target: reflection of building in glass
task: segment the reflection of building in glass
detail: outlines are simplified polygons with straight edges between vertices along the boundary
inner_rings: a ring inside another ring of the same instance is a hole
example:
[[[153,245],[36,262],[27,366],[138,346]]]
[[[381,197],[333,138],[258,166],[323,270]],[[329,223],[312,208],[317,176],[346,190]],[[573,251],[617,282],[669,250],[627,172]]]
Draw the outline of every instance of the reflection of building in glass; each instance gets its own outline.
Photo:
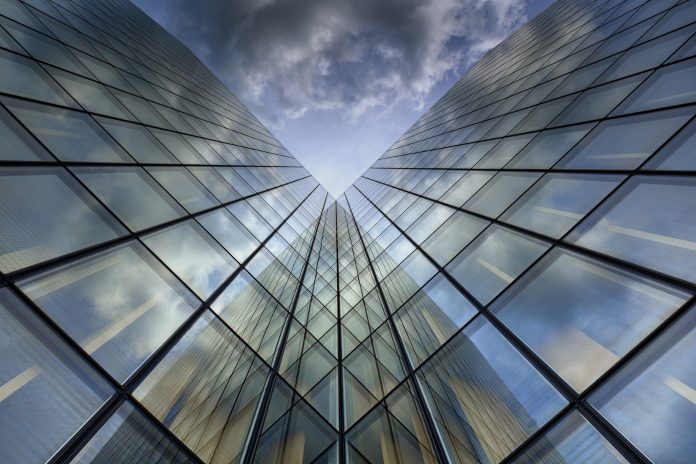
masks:
[[[389,148],[344,195],[335,201],[249,111],[184,47],[126,0],[0,1],[0,437],[4,462],[299,463],[425,462],[482,463],[690,462],[696,432],[696,313],[691,308],[696,285],[696,135],[696,1],[561,0],[491,51]]]

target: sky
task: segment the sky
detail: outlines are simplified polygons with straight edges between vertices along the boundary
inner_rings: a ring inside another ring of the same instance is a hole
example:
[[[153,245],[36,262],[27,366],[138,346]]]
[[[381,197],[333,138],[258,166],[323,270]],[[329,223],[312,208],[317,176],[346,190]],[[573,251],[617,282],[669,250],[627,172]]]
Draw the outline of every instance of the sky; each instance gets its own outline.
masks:
[[[315,177],[336,198],[382,154],[484,54],[549,5],[550,0],[158,0],[131,0],[193,51]]]

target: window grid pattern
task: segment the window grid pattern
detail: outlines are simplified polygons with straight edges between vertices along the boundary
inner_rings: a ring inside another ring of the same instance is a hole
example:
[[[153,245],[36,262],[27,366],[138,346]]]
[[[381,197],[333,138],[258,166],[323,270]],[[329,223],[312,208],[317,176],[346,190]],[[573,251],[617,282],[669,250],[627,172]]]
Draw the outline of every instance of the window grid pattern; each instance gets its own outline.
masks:
[[[339,199],[335,200],[192,53],[126,0],[8,0],[0,3],[0,290],[0,347],[0,436],[8,462],[344,463],[449,462],[689,462],[696,421],[696,313],[691,309],[696,289],[693,149],[696,145],[696,2],[686,0],[560,0],[487,54],[379,158]]]

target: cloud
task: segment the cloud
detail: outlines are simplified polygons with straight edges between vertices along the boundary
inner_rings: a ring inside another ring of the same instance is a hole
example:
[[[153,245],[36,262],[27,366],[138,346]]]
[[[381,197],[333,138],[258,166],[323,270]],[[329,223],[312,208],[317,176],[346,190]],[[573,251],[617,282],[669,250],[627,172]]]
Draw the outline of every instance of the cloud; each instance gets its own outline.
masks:
[[[525,1],[518,0],[256,0],[192,2],[188,0],[139,0],[142,7],[167,29],[186,43],[241,99],[253,107],[266,108],[263,114],[276,113],[276,120],[265,121],[274,127],[286,120],[299,118],[311,111],[337,111],[347,121],[355,121],[366,115],[386,114],[398,104],[405,102],[420,111],[438,82],[461,74],[487,51],[501,41],[527,19]]]

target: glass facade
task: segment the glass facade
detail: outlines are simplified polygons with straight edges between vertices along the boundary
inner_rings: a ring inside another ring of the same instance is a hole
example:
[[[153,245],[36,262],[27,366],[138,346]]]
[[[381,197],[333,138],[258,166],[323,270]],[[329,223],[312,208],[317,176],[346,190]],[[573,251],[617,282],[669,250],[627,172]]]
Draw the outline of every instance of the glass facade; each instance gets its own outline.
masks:
[[[0,0],[0,442],[6,463],[577,463],[691,463],[696,437],[696,152],[696,1],[686,0],[560,0],[487,54],[384,153],[345,193],[335,200],[191,52],[126,0]]]

